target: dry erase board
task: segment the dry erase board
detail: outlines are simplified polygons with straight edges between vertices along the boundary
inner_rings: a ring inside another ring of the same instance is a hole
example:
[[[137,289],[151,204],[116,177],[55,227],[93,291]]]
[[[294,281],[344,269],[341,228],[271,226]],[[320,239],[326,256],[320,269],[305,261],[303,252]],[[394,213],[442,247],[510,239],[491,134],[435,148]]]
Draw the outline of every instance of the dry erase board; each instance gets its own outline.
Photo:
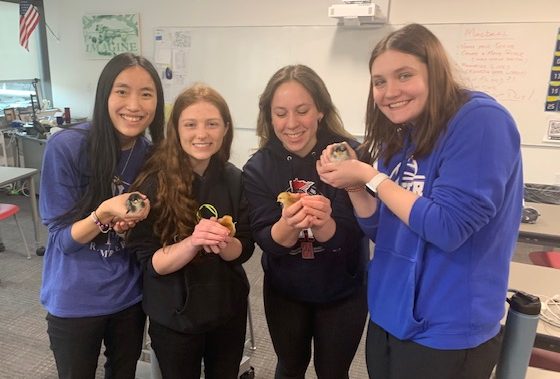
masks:
[[[437,25],[429,26],[443,42],[465,83],[471,88],[486,92],[493,96],[509,109],[517,122],[524,144],[538,144],[549,141],[548,134],[550,123],[560,119],[559,112],[545,112],[545,108],[555,50],[557,46],[559,23],[525,23],[491,24]]]
[[[369,85],[368,59],[372,47],[382,36],[401,25],[387,25],[380,28],[346,28],[331,26],[157,28],[158,33],[180,31],[189,35],[190,46],[178,60],[182,63],[177,68],[172,55],[165,59],[186,86],[197,81],[207,82],[222,93],[230,105],[236,127],[254,129],[258,111],[258,98],[270,76],[283,65],[301,63],[312,67],[325,81],[347,129],[354,134],[362,135],[364,131],[364,115]],[[496,98],[510,110],[517,122],[525,144],[542,144],[550,120],[560,119],[559,113],[544,112],[552,60],[560,23],[433,24],[427,26],[441,39],[457,69],[458,74],[469,87],[487,92]],[[166,90],[166,101],[171,102],[177,91]]]

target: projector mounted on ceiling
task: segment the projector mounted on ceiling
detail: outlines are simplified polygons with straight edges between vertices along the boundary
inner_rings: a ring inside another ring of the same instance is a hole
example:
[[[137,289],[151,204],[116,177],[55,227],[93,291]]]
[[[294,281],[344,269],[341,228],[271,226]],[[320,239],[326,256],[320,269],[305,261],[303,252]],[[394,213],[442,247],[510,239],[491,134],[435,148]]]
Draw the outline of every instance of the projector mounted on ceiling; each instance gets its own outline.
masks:
[[[328,14],[329,17],[338,19],[338,25],[353,25],[376,24],[383,24],[387,22],[389,0],[383,0],[372,2],[369,0],[343,0],[343,4],[334,4],[328,8]]]

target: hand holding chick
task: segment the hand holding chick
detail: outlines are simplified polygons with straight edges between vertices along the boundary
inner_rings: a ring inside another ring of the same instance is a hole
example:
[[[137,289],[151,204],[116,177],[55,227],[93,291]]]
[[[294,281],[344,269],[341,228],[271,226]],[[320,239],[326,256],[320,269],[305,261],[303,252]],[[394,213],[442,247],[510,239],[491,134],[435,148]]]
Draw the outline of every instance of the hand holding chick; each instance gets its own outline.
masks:
[[[235,224],[231,215],[225,215],[224,216],[218,219],[218,223],[227,228],[228,228],[230,237],[234,237],[236,232]]]
[[[302,229],[309,227],[311,222],[311,216],[308,216],[303,209],[301,198],[303,197],[307,197],[308,195],[304,193],[298,193],[282,192],[278,194],[277,201],[282,204],[282,213],[281,218],[285,220],[285,222],[293,228]]]
[[[127,212],[125,213],[136,213],[143,209],[145,207],[145,203],[144,200],[139,193],[131,193],[126,201]]]

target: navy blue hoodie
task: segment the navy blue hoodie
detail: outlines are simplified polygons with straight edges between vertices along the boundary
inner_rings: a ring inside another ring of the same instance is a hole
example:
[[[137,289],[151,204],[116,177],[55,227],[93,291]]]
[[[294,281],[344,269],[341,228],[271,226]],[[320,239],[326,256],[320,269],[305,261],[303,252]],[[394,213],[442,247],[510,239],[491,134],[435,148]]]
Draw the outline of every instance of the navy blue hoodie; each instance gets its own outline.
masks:
[[[274,136],[265,147],[256,152],[244,166],[243,171],[245,191],[249,204],[251,229],[254,239],[263,251],[262,262],[267,282],[276,290],[293,299],[307,302],[322,303],[338,300],[348,296],[363,286],[369,250],[364,249],[363,234],[357,223],[346,191],[334,188],[321,181],[316,170],[316,162],[325,147],[331,143],[342,142],[342,138],[320,131],[317,136],[318,142],[309,154],[302,158],[287,151],[278,139]],[[310,193],[318,192],[331,200],[332,216],[336,223],[336,232],[330,240],[322,243],[314,242],[314,259],[303,259],[299,242],[290,249],[278,244],[271,238],[271,228],[281,217],[281,207],[277,200],[278,193],[289,190],[290,181],[296,179],[313,183]],[[354,147],[358,146],[356,141],[348,141]]]

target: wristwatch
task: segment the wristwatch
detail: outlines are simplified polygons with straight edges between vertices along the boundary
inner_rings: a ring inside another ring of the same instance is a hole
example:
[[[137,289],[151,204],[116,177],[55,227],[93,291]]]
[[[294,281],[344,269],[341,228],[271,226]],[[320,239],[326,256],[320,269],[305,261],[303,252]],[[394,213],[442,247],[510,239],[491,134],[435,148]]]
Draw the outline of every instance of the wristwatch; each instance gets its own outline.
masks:
[[[382,173],[377,173],[366,185],[369,189],[375,193],[377,193],[377,189],[378,187],[381,183],[389,178],[386,174]]]

